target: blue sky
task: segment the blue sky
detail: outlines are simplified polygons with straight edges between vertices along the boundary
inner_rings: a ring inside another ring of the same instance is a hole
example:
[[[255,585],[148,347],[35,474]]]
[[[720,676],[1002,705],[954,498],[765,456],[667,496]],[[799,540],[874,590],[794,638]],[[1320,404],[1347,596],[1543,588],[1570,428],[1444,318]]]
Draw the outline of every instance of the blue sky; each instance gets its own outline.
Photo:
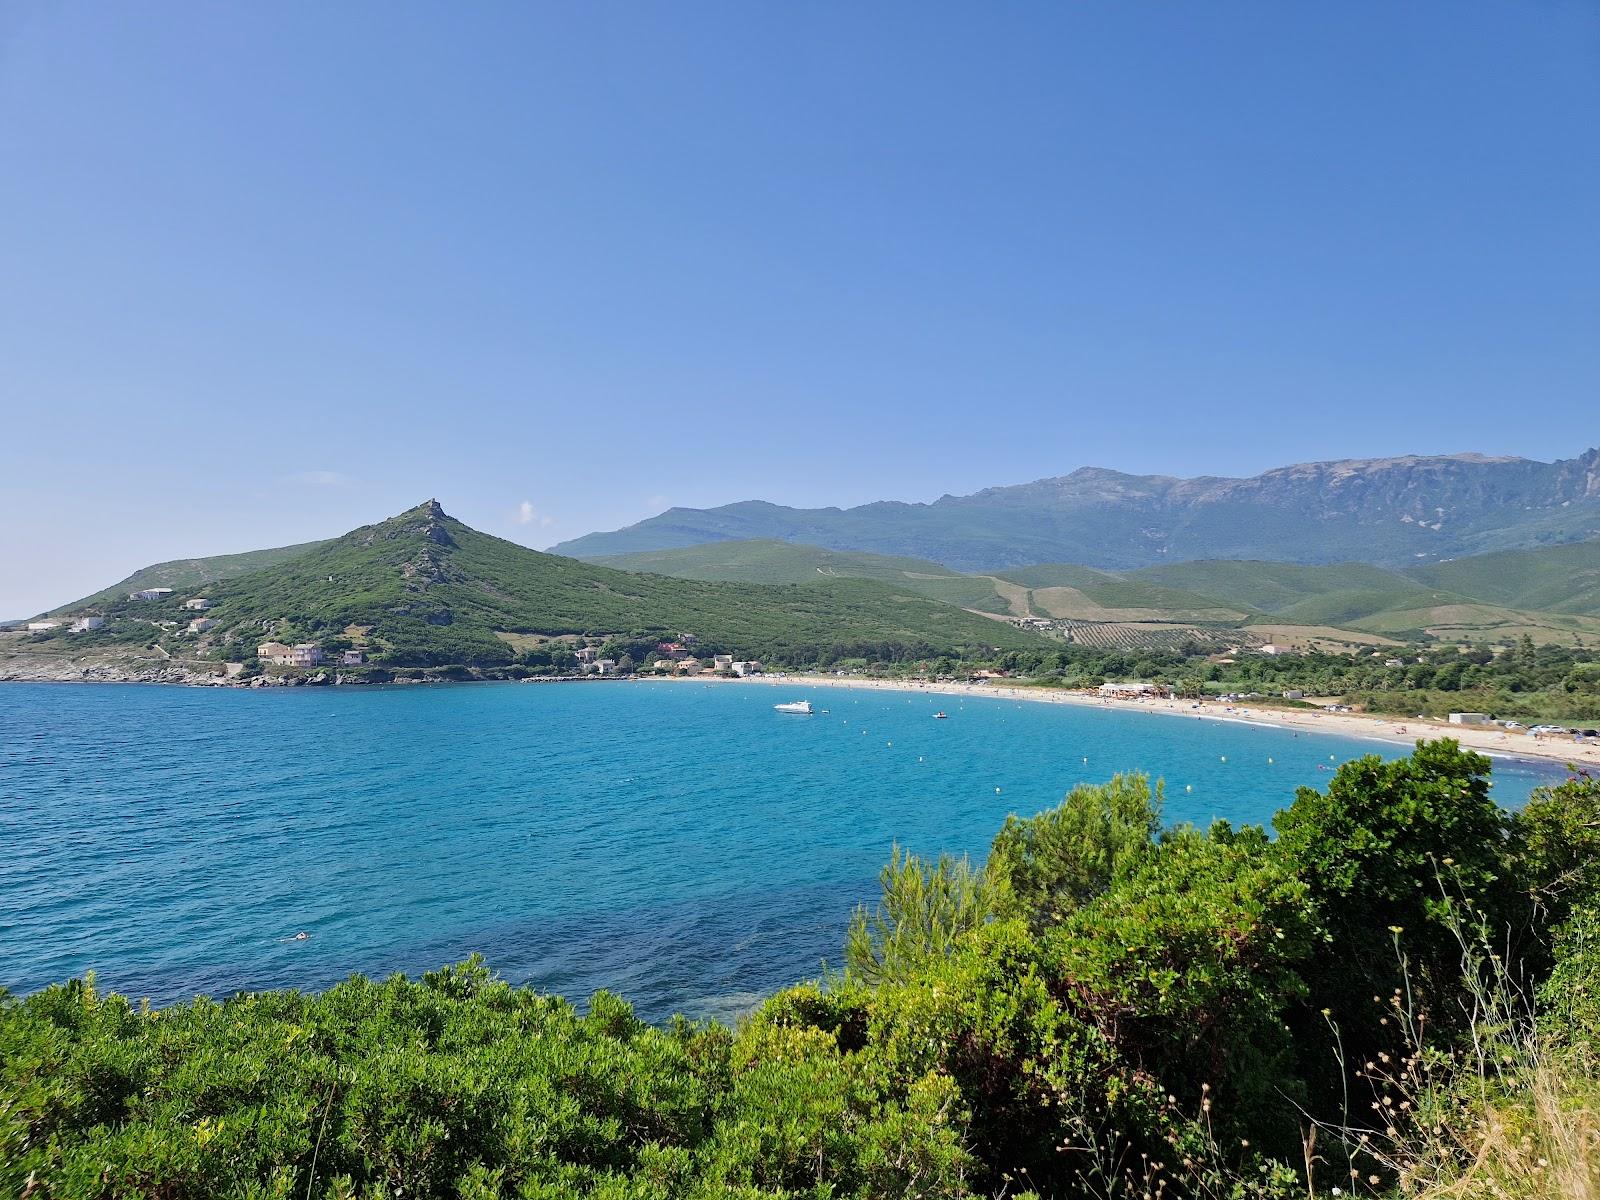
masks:
[[[1244,474],[1303,459],[1468,450],[1564,458],[1600,440],[1600,8],[1591,3],[1149,4],[1094,4],[9,4],[0,9],[0,496],[0,617],[25,615],[96,588],[147,562],[325,537],[434,496],[470,524],[538,547],[685,505],[758,497],[799,505],[927,498],[1101,465],[1139,472]]]

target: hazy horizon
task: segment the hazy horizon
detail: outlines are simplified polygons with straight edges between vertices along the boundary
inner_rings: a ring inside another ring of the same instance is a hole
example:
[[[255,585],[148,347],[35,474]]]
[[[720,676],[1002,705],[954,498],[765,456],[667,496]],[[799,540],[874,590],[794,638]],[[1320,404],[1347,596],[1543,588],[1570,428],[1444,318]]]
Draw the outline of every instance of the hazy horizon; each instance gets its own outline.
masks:
[[[801,508],[934,498],[1102,467],[1137,474],[1245,476],[1304,461],[1470,452],[1554,461],[1600,442],[1592,411],[1600,377],[1599,9],[1579,4],[1177,8],[1150,5],[752,9],[711,3],[437,11],[375,5],[109,9],[12,6],[0,13],[0,153],[23,168],[0,175],[0,386],[7,435],[1,443],[0,618],[24,617],[90,593],[149,563],[336,536],[434,496],[468,525],[539,548],[681,507],[760,499]]]

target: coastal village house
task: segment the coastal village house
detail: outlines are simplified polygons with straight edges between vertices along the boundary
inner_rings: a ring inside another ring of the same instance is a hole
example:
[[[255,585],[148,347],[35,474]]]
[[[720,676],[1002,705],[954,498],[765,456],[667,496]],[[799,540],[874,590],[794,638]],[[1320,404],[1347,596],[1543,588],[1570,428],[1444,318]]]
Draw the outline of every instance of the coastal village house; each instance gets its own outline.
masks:
[[[595,662],[598,657],[598,650],[591,648],[580,648],[573,653],[579,663],[586,666]]]
[[[305,668],[319,665],[322,661],[323,655],[320,647],[314,643],[303,643],[292,646],[273,641],[261,644],[257,649],[257,656],[261,661],[273,664]]]
[[[184,608],[193,611],[203,611],[208,609],[213,606],[213,601],[208,598],[193,598],[184,602]]]
[[[103,627],[107,620],[102,616],[84,616],[76,620],[69,628],[69,632],[75,633],[92,631]]]
[[[743,661],[733,661],[731,665],[732,674],[739,677],[746,677],[761,674],[762,670],[761,663],[756,660],[747,660]]]
[[[607,658],[596,659],[594,664],[599,675],[615,674],[617,670],[617,661]]]
[[[215,618],[196,618],[190,621],[187,628],[188,632],[194,634],[202,633],[216,626],[218,622]]]
[[[732,655],[720,654],[713,657],[713,669],[717,672],[732,672],[733,660]]]
[[[677,667],[679,673],[683,675],[695,676],[701,673],[701,665],[697,659],[690,657],[679,661]]]
[[[341,665],[348,666],[356,666],[363,665],[364,661],[364,652],[358,649],[349,649],[342,652]]]
[[[137,601],[157,601],[165,599],[173,594],[173,589],[156,587],[129,592],[129,599]]]

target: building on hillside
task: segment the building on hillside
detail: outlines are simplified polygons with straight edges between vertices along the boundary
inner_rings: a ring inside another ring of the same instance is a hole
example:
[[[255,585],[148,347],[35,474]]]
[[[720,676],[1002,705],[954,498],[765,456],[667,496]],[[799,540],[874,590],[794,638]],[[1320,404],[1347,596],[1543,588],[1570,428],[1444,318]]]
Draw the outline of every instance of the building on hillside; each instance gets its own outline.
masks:
[[[204,611],[212,607],[214,602],[208,598],[199,597],[189,599],[184,602],[184,608],[193,611]]]
[[[203,617],[193,619],[188,623],[187,631],[192,634],[203,633],[216,626],[219,622],[212,618]]]
[[[1404,660],[1397,658],[1387,658],[1384,664],[1386,668],[1399,668],[1405,665]]]
[[[258,645],[257,656],[260,660],[277,665],[291,666],[304,668],[318,665],[322,662],[323,656],[320,646],[314,643],[302,643],[291,646],[274,641]]]
[[[732,672],[733,660],[731,655],[723,654],[713,655],[713,670],[717,672]]]
[[[688,656],[689,652],[683,644],[675,642],[663,642],[656,645],[656,652],[662,657],[674,661],[680,660]]]
[[[62,622],[45,620],[46,621],[29,622],[26,627],[28,632],[46,632],[59,628]]]
[[[1286,647],[1281,647],[1273,643],[1266,643],[1257,648],[1258,652],[1270,656],[1276,656],[1286,652]]]
[[[743,661],[734,661],[731,665],[732,674],[741,677],[747,677],[762,674],[762,664],[756,660],[745,660]]]
[[[701,665],[697,659],[690,657],[679,661],[677,665],[680,674],[693,676],[701,673]]]
[[[158,601],[166,599],[172,595],[174,589],[157,587],[139,590],[129,593],[129,599],[136,601]]]
[[[1448,723],[1458,725],[1481,725],[1490,723],[1491,719],[1489,714],[1476,712],[1450,712],[1448,716]]]
[[[103,627],[106,622],[106,618],[102,616],[85,616],[79,618],[69,627],[69,631],[74,633],[94,631]]]
[[[346,666],[356,666],[364,664],[364,651],[357,649],[347,649],[342,652],[341,661],[341,665]]]
[[[613,674],[617,673],[617,661],[607,658],[596,659],[595,664],[597,674],[604,675]]]
[[[577,660],[580,664],[587,665],[592,664],[598,657],[598,650],[591,648],[579,648],[574,653]]]
[[[692,646],[697,644],[698,640],[697,636],[691,633],[680,633],[678,640],[685,646]]]

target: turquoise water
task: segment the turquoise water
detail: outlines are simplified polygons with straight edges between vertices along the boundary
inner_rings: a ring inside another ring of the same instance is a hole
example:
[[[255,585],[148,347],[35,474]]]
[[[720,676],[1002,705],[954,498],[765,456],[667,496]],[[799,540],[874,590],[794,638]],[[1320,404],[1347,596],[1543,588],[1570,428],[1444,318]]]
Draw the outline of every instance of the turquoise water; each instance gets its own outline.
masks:
[[[851,907],[874,896],[876,874],[894,841],[920,852],[983,852],[1007,812],[1030,813],[1053,804],[1075,783],[1137,767],[1166,778],[1168,820],[1262,822],[1291,799],[1296,784],[1325,785],[1332,763],[1392,746],[1150,713],[901,693],[755,685],[622,682],[609,684],[235,690],[99,685],[0,684],[0,985],[20,993],[94,969],[103,986],[159,1002],[244,988],[325,986],[350,973],[418,972],[480,951],[500,975],[582,999],[599,986],[621,991],[645,1016],[726,1014],[836,958]],[[1563,774],[1555,767],[1500,762],[1495,795],[1508,804]],[[808,718],[774,714],[773,703],[806,696],[829,713]]]

